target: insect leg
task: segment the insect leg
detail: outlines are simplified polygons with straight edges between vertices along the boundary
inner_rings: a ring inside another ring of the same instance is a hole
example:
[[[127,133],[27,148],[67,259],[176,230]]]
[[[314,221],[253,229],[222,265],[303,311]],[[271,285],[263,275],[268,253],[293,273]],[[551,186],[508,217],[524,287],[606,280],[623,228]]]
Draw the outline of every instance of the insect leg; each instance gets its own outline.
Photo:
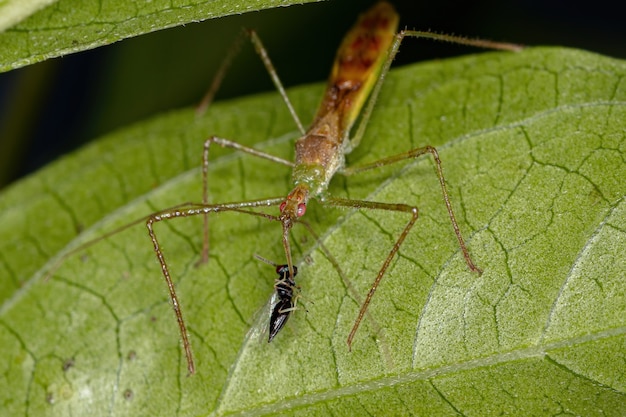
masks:
[[[450,220],[467,265],[469,269],[480,274],[482,273],[481,269],[477,267],[473,261],[467,248],[463,237],[457,222],[450,200],[443,173],[441,160],[435,147],[429,146],[417,148],[404,153],[381,159],[377,161],[361,166],[346,168],[343,172],[344,175],[353,175],[353,174],[399,162],[417,158],[425,154],[431,153],[435,161],[436,170],[445,204],[449,215]]]
[[[197,107],[196,112],[199,117],[208,109],[221,85],[234,59],[240,51],[244,37],[248,38],[265,66],[277,90],[281,96],[297,126],[302,135],[306,132],[290,100],[265,47],[256,32],[252,30],[244,29],[238,37],[234,40],[229,52],[222,62],[213,80],[209,89]],[[208,204],[208,157],[210,144],[214,142],[218,143],[223,147],[228,147],[293,167],[292,163],[225,139],[211,137],[204,143],[203,164],[203,204]],[[207,262],[209,249],[208,226],[208,216],[204,216],[203,232],[204,236],[202,253],[198,264]]]
[[[396,38],[387,53],[387,57],[380,71],[375,85],[372,90],[366,106],[363,112],[355,134],[350,140],[349,146],[346,152],[346,154],[358,146],[363,136],[373,109],[377,100],[381,87],[393,61],[399,50],[401,44],[405,37],[424,38],[480,48],[511,51],[518,51],[524,48],[520,45],[501,42],[496,42],[480,39],[472,39],[458,36],[441,34],[423,31],[403,30],[396,34]]]
[[[361,322],[367,311],[369,305],[380,283],[392,261],[418,217],[418,211],[417,207],[396,203],[388,203],[346,199],[327,199],[323,204],[328,206],[345,207],[360,209],[382,210],[409,213],[411,218],[405,226],[398,238],[389,252],[374,281],[363,303],[353,326],[347,339],[348,348],[351,349],[352,342]]]
[[[180,305],[166,260],[153,227],[155,223],[170,219],[230,211],[262,217],[275,221],[280,221],[277,217],[263,213],[247,210],[245,208],[256,207],[264,207],[281,204],[282,198],[269,199],[213,205],[193,204],[179,207],[173,210],[167,210],[154,213],[147,218],[146,225],[151,240],[153,245],[155,254],[161,267],[161,271],[165,279],[178,324],[182,340],[186,358],[188,371],[190,375],[195,373],[195,367],[189,339],[185,323]]]
[[[210,148],[211,144],[215,143],[224,148],[228,148],[243,152],[253,156],[288,166],[293,167],[293,162],[272,155],[243,145],[237,142],[215,136],[212,136],[204,142],[203,151],[202,174],[203,187],[202,192],[202,203],[208,206],[208,171]],[[200,259],[197,264],[205,263],[208,261],[209,249],[209,224],[208,214],[204,214],[203,229],[203,245]]]
[[[321,251],[339,275],[341,280],[350,293],[352,297],[358,304],[363,305],[360,295],[357,291],[353,284],[342,269],[338,261],[332,253],[324,244],[322,240],[307,222],[301,220],[297,223],[304,226],[313,237]],[[393,362],[389,347],[386,341],[385,330],[367,310],[364,313],[374,331],[374,333],[380,341],[380,345],[383,351],[383,354],[386,359],[389,368],[393,368]]]
[[[222,62],[213,80],[209,89],[202,99],[196,110],[197,115],[204,114],[212,102],[235,57],[240,51],[243,38],[247,37],[253,45],[255,51],[259,56],[272,80],[273,83],[286,105],[301,134],[305,134],[305,130],[290,100],[266,49],[255,30],[243,29],[240,35],[236,37],[232,44],[229,52]]]

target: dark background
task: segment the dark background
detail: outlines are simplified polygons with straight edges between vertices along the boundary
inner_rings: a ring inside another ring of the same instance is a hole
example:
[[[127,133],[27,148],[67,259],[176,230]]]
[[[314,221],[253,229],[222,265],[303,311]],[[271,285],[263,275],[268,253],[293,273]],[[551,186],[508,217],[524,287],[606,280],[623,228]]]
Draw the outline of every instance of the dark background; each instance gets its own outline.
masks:
[[[0,154],[0,188],[31,172],[100,135],[160,112],[196,104],[206,90],[218,65],[241,27],[256,28],[266,46],[284,84],[289,86],[325,80],[336,49],[344,33],[373,1],[335,0],[227,17],[145,35],[97,49],[52,60],[0,75]],[[534,45],[560,45],[584,49],[626,59],[626,20],[617,2],[513,1],[398,1],[393,2],[401,16],[401,27]],[[246,44],[217,96],[221,99],[273,89],[270,79],[250,46]],[[396,65],[472,53],[474,49],[422,40],[408,42],[403,47]]]

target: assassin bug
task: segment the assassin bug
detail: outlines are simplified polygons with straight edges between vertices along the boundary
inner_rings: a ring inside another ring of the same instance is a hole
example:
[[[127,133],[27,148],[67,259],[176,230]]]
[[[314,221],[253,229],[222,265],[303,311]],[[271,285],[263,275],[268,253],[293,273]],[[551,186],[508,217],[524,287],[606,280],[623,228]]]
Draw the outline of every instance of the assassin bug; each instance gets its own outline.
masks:
[[[261,217],[281,224],[282,230],[281,238],[286,264],[277,266],[278,279],[275,285],[277,300],[270,321],[270,341],[280,331],[294,309],[297,289],[294,279],[297,273],[290,244],[290,231],[295,224],[302,223],[310,199],[317,199],[322,206],[364,210],[374,210],[404,213],[410,217],[383,261],[363,302],[347,339],[349,349],[360,324],[384,275],[418,218],[418,208],[407,204],[337,198],[332,197],[327,190],[332,177],[337,173],[348,176],[429,154],[433,157],[444,202],[461,251],[469,269],[480,274],[482,270],[473,262],[457,222],[450,200],[438,151],[432,146],[420,147],[366,164],[353,167],[345,167],[345,156],[358,146],[363,136],[386,74],[405,37],[426,38],[485,48],[516,51],[522,48],[518,45],[465,38],[419,31],[405,30],[397,31],[399,18],[393,6],[382,0],[360,16],[357,22],[344,38],[338,50],[321,104],[309,129],[305,130],[289,100],[263,45],[254,30],[247,33],[299,128],[301,136],[295,143],[295,158],[293,162],[221,137],[213,136],[205,141],[203,155],[203,203],[184,204],[154,213],[144,218],[153,247],[167,285],[181,334],[189,373],[195,373],[195,366],[185,323],[167,262],[154,228],[155,224],[165,220],[199,215],[204,217],[204,242],[200,261],[208,261],[209,243],[208,221],[210,213],[233,212]],[[210,147],[215,144],[292,168],[293,189],[284,197],[216,204],[208,204],[208,168]],[[234,52],[225,61],[200,108],[206,108],[218,88]],[[254,209],[278,206],[278,214],[267,214]],[[354,136],[349,135],[358,119]]]

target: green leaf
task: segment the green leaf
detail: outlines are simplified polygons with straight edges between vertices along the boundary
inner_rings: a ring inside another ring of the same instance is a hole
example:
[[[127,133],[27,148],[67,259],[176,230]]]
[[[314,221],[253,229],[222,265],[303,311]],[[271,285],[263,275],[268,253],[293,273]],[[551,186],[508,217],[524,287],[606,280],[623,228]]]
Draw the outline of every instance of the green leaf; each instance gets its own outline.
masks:
[[[174,2],[164,1],[139,2],[135,1],[111,1],[95,2],[87,0],[31,1],[20,0],[0,5],[0,31],[7,29],[0,36],[0,72],[39,62],[49,58],[57,57],[109,44],[127,38],[167,28],[207,19],[280,6],[284,6],[296,3],[295,1],[275,0],[259,0],[252,2],[237,0],[190,0]],[[28,19],[20,21],[47,3],[54,3],[31,15]],[[314,0],[297,0],[299,4]],[[16,26],[9,27],[19,22]]]
[[[453,204],[475,261],[485,272],[479,276],[467,270],[444,207],[431,159],[427,158],[332,182],[330,192],[338,196],[418,205],[421,215],[377,292],[350,353],[344,341],[360,307],[314,239],[301,228],[293,233],[302,305],[271,345],[254,330],[266,317],[262,309],[273,291],[274,270],[251,256],[256,253],[282,263],[279,224],[232,212],[211,218],[211,260],[196,268],[201,240],[201,219],[181,219],[156,225],[188,325],[198,373],[189,377],[163,279],[143,225],[135,225],[66,260],[47,282],[42,277],[59,256],[87,240],[157,209],[201,198],[200,163],[203,139],[214,133],[290,159],[297,131],[275,93],[216,104],[203,118],[195,118],[192,109],[165,114],[107,136],[18,183],[0,196],[1,356],[0,402],[7,415],[224,415],[228,414],[371,415],[625,415],[626,292],[626,204],[626,104],[625,63],[574,49],[531,49],[518,53],[490,53],[402,68],[389,74],[361,147],[349,156],[349,164],[360,164],[426,144],[438,146]],[[394,213],[327,210],[312,202],[307,219],[363,298],[386,254],[408,218]],[[291,176],[286,168],[220,148],[211,154],[210,193],[214,203],[285,195]],[[323,90],[321,85],[289,91],[303,121],[310,121]]]
[[[0,32],[18,23],[37,11],[57,1],[58,0],[4,0],[0,5]]]

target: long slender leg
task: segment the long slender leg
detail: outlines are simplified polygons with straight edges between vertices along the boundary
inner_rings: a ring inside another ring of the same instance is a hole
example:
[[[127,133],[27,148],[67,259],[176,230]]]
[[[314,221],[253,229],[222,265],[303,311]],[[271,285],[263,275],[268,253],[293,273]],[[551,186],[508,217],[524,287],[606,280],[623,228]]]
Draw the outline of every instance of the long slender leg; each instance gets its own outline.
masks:
[[[381,87],[393,61],[399,50],[401,44],[405,37],[424,38],[487,49],[514,51],[518,51],[524,48],[521,45],[477,39],[471,39],[463,37],[435,33],[422,31],[406,30],[402,30],[396,34],[396,38],[389,51],[380,73],[379,77],[371,93],[365,109],[362,113],[361,119],[354,135],[351,139],[347,153],[357,147],[363,136],[373,109],[379,95]]]
[[[287,95],[286,91],[279,78],[276,70],[268,55],[267,50],[262,43],[256,32],[253,30],[249,30],[248,34],[255,48],[255,50],[262,60],[267,70],[270,75],[275,86],[289,110],[301,134],[305,135],[305,130],[296,112]]]
[[[405,226],[388,254],[375,279],[362,305],[358,315],[347,339],[348,348],[351,349],[352,342],[362,320],[375,293],[391,262],[411,229],[417,220],[418,216],[418,208],[404,204],[388,203],[376,202],[360,200],[340,199],[330,199],[323,202],[325,206],[346,207],[358,209],[367,209],[382,210],[409,213],[411,218]]]
[[[84,242],[66,252],[61,256],[49,267],[44,276],[44,280],[47,281],[54,273],[68,258],[93,246],[101,241],[113,236],[138,224],[144,223],[149,219],[150,215],[148,215],[132,221],[100,235],[96,238]],[[190,202],[186,202],[160,210],[163,211],[172,211],[176,209],[194,205]]]
[[[352,283],[346,275],[337,260],[328,248],[324,244],[318,235],[308,223],[304,221],[298,221],[298,224],[304,226],[318,244],[320,249],[339,275],[344,285],[358,304],[363,305],[360,295]],[[382,342],[381,347],[389,365],[392,365],[392,356],[386,343],[384,329],[367,310],[364,313],[373,328],[374,332]]]
[[[196,108],[196,115],[199,116],[203,115],[213,101],[215,96],[221,85],[233,61],[238,54],[240,52],[244,37],[244,31],[240,35],[235,38],[222,62],[215,75],[209,88]]]
[[[203,182],[202,201],[203,205],[208,205],[208,171],[210,147],[214,142],[222,147],[229,148],[243,152],[253,156],[288,166],[293,167],[293,162],[272,155],[243,145],[233,141],[215,136],[212,136],[204,142],[203,152],[202,175]],[[209,247],[209,237],[208,214],[205,214],[203,224],[203,245],[200,259],[197,264],[205,263],[208,261]]]
[[[264,65],[296,124],[301,134],[306,132],[290,100],[264,45],[255,31],[244,29],[231,46],[229,53],[224,59],[213,80],[209,89],[196,109],[196,114],[201,115],[206,111],[222,83],[234,59],[241,49],[243,38],[247,36]],[[238,150],[263,158],[289,166],[293,166],[293,163],[222,138],[210,137],[204,145],[202,172],[203,176],[203,193],[202,198],[203,204],[208,204],[208,164],[209,148],[212,142],[218,143],[223,147],[227,147]],[[199,264],[206,263],[208,259],[209,245],[208,218],[205,214],[203,225],[203,247]]]
[[[146,226],[155,251],[156,256],[160,264],[162,273],[168,287],[169,294],[179,327],[187,362],[187,368],[190,375],[195,373],[195,366],[185,323],[180,305],[166,260],[153,227],[155,223],[170,219],[230,211],[262,217],[266,218],[273,221],[280,221],[277,216],[273,216],[268,214],[247,210],[245,208],[258,207],[275,206],[282,202],[283,198],[271,198],[273,199],[256,200],[245,202],[240,202],[214,205],[192,204],[172,210],[160,211],[149,216],[146,221]]]
[[[515,51],[523,49],[520,45],[471,39],[455,36],[438,34],[429,32],[402,30],[397,35],[389,51],[367,104],[363,112],[355,134],[351,139],[346,154],[358,146],[363,136],[386,75],[405,37],[426,38],[482,48]],[[348,176],[353,174],[410,159],[416,158],[427,153],[431,154],[435,160],[437,173],[446,207],[456,236],[468,267],[474,272],[483,273],[472,260],[459,227],[449,198],[441,163],[437,150],[431,146],[426,146],[370,163],[362,166],[345,168],[342,173]],[[411,212],[413,216],[404,229],[388,255],[370,289],[347,340],[347,345],[351,347],[354,336],[373,296],[391,261],[417,219],[418,213],[417,208],[401,204],[388,204],[372,202],[349,200],[330,200],[325,204],[359,208],[365,208],[407,212]]]
[[[434,157],[437,174],[445,203],[449,216],[452,225],[460,247],[467,265],[473,271],[481,274],[482,270],[475,265],[468,250],[456,219],[450,200],[443,173],[441,160],[435,147],[429,146],[420,148],[417,148],[410,151],[389,157],[361,166],[346,168],[342,173],[349,176],[364,171],[373,169],[409,159],[413,159],[425,154],[429,153]]]
[[[249,38],[270,76],[274,85],[285,103],[301,134],[305,133],[304,128],[289,98],[265,47],[257,34],[254,30],[243,29],[241,34],[234,40],[229,52],[222,62],[213,80],[209,89],[202,99],[196,110],[196,114],[200,115],[204,113],[212,102],[234,59],[241,49],[242,40],[244,36]]]
[[[153,245],[169,290],[170,296],[177,319],[187,360],[189,373],[193,374],[195,370],[190,344],[180,307],[165,259],[153,229],[153,224],[166,219],[199,215],[203,215],[203,248],[199,263],[204,263],[208,261],[209,245],[208,214],[213,212],[228,211],[235,211],[264,216],[272,220],[278,221],[277,217],[254,212],[244,211],[240,208],[247,207],[278,205],[283,199],[259,200],[261,204],[249,203],[235,203],[231,205],[225,204],[212,206],[208,204],[208,170],[210,147],[213,143],[236,150],[242,151],[251,155],[292,167],[292,162],[240,144],[230,140],[213,136],[205,141],[203,151],[202,175],[203,179],[202,208],[192,208],[186,211],[182,209],[157,213],[149,217],[146,223]],[[301,133],[304,134],[304,129],[290,101],[264,46],[255,31],[243,31],[248,36],[270,75],[273,82],[287,106]],[[225,76],[227,71],[241,46],[241,37],[239,37],[232,46],[231,51],[225,58],[208,91],[197,109],[198,114],[203,113],[211,103]]]

